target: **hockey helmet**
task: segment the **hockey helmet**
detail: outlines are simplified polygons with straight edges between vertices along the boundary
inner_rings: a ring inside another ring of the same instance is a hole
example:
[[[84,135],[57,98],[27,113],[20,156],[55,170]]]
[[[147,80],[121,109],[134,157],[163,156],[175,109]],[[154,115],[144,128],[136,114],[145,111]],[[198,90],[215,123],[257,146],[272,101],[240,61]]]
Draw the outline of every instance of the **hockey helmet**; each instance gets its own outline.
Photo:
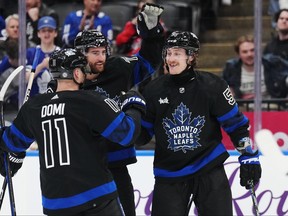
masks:
[[[81,70],[85,73],[89,72],[89,69],[87,69],[88,66],[86,58],[83,54],[75,49],[70,48],[66,48],[52,53],[49,60],[49,68],[53,78],[56,79],[73,79],[73,70],[76,68],[81,68]]]
[[[166,57],[168,47],[169,48],[176,47],[185,49],[187,53],[189,56],[193,54],[194,53],[198,54],[200,47],[200,43],[197,36],[194,33],[186,31],[173,31],[167,39],[164,46],[162,55],[163,59]]]
[[[101,32],[94,29],[89,29],[91,30],[85,30],[83,31],[78,33],[74,41],[74,47],[84,53],[86,52],[88,48],[93,47],[104,47],[106,48],[106,52],[108,56],[111,54],[110,47],[109,43],[105,37]]]

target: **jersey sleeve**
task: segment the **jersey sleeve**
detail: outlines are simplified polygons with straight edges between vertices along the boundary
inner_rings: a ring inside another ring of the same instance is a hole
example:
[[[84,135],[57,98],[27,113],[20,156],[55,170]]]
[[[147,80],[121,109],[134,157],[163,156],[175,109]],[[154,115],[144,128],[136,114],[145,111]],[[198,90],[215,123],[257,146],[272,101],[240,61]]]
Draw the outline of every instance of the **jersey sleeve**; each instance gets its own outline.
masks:
[[[18,153],[27,150],[31,144],[35,141],[35,139],[29,130],[29,125],[26,123],[30,121],[26,118],[27,114],[26,107],[28,102],[26,102],[21,108],[11,126],[10,126],[5,130],[3,135],[2,138],[1,147],[10,152]]]
[[[99,29],[102,33],[108,40],[111,44],[113,40],[113,27],[111,18],[109,16],[105,15],[103,17],[99,17],[99,14],[97,18],[94,22],[94,28]]]
[[[141,132],[138,138],[137,137],[136,145],[144,145],[150,142],[155,133],[154,130],[154,125],[153,123],[155,119],[155,115],[153,110],[155,110],[153,103],[152,95],[149,91],[151,88],[149,84],[145,87],[145,88],[142,94],[146,101],[146,113],[141,119]]]
[[[75,12],[73,12],[69,14],[68,15],[65,19],[63,27],[62,37],[62,41],[66,46],[70,47],[74,46],[74,40],[79,31],[79,26],[81,18],[77,17]]]
[[[140,114],[138,119],[136,119],[131,116],[127,115],[121,111],[117,103],[113,100],[109,98],[99,95],[100,100],[99,98],[96,105],[94,101],[95,108],[97,108],[95,114],[90,119],[92,130],[96,135],[99,133],[104,137],[111,141],[119,144],[124,146],[132,144],[138,136],[139,132],[137,128],[140,128]]]
[[[216,117],[221,126],[224,130],[230,137],[235,147],[238,145],[239,140],[245,137],[249,137],[249,121],[247,117],[238,109],[238,106],[227,84],[224,80],[220,79],[218,88],[219,90],[217,92],[213,102],[213,108],[214,112],[213,113]]]

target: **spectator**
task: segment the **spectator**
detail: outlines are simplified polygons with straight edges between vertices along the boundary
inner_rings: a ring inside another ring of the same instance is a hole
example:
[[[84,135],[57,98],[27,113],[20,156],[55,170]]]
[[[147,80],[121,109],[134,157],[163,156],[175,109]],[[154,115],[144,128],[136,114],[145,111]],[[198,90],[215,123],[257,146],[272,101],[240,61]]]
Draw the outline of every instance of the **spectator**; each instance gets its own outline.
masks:
[[[46,16],[39,19],[38,25],[38,36],[40,39],[40,54],[37,65],[31,90],[30,95],[33,96],[39,93],[45,93],[47,89],[47,85],[51,78],[50,74],[48,71],[48,64],[49,56],[53,51],[61,49],[55,45],[54,40],[57,36],[57,31],[56,20],[50,16]],[[26,53],[27,57],[26,63],[26,67],[31,69],[37,48],[35,47],[28,48]],[[11,63],[9,61],[8,56],[5,56],[0,64],[0,71],[4,71],[10,67],[11,67]],[[28,82],[29,78],[30,72],[26,72],[26,79]]]
[[[276,22],[278,21],[275,21],[274,17],[277,12],[279,12],[280,9],[283,9],[288,8],[288,1],[286,0],[269,0],[268,13],[268,15],[271,15],[272,19],[272,27],[275,28],[276,28]]]
[[[271,53],[275,55],[280,56],[288,60],[288,8],[286,9],[282,9],[278,11],[275,15],[274,20],[276,22],[276,26],[277,36],[273,37],[271,41],[267,43],[267,44],[264,49],[264,55],[268,53]]]
[[[5,30],[5,25],[6,27],[5,22],[5,21],[2,15],[0,15],[0,36],[3,36],[3,30]]]
[[[5,70],[1,73],[0,78],[0,89],[1,89],[4,83],[9,76],[18,66],[18,53],[19,55],[18,48],[18,42],[19,41],[11,39],[13,40],[9,40],[6,42],[7,54],[8,60],[11,66]],[[19,76],[17,76],[17,77],[13,79],[7,90],[5,94],[4,101],[5,108],[6,110],[8,106],[10,111],[12,109],[14,110],[18,110],[18,96],[19,80]]]
[[[56,21],[57,25],[58,28],[59,24],[59,17],[55,10],[51,8],[49,8],[46,4],[41,1],[43,0],[26,0],[26,32],[28,43],[28,47],[36,46],[36,45],[40,43],[40,40],[37,35],[37,31],[38,21],[41,17],[45,16],[49,16],[53,17]],[[60,40],[55,39],[55,43],[60,46]]]
[[[254,50],[254,39],[252,35],[245,35],[238,38],[234,46],[234,50],[238,56],[237,58],[230,59],[227,61],[223,71],[223,78],[228,84],[233,95],[237,99],[254,99],[254,82],[255,76],[254,59],[255,55]],[[261,69],[261,90],[262,96],[267,99],[268,95],[264,78],[264,68],[262,64]]]
[[[138,35],[136,27],[137,23],[137,19],[138,13],[142,11],[141,10],[144,4],[149,3],[154,4],[157,2],[154,0],[138,0],[137,9],[137,11],[135,17],[131,20],[126,23],[123,29],[116,37],[116,39],[117,53],[129,56],[133,55],[139,52],[141,45],[142,41],[141,36]],[[165,26],[162,20],[160,22],[165,29]]]
[[[49,57],[55,50],[59,50],[61,48],[55,45],[55,39],[58,33],[57,28],[56,20],[52,17],[48,16],[43,16],[45,17],[40,18],[38,24],[38,36],[40,40],[40,54],[37,66],[35,72],[34,79],[31,90],[30,95],[33,96],[40,93],[41,94],[46,92],[48,83],[52,80],[48,69],[48,65]],[[32,47],[27,49],[27,65],[32,67],[33,61],[34,60],[37,47]],[[30,73],[26,73],[26,78],[28,81]]]
[[[65,47],[73,47],[74,41],[77,34],[83,30],[94,29],[100,31],[111,43],[113,39],[113,34],[112,23],[111,18],[103,12],[102,13],[101,8],[102,0],[83,0],[84,10],[80,10],[72,12],[65,18],[62,37],[62,41]]]
[[[267,68],[267,72],[265,76],[266,76],[269,81],[269,86],[267,83],[268,90],[272,97],[280,98],[287,97],[288,89],[288,9],[282,9],[276,13],[275,17],[277,36],[273,37],[270,42],[268,42],[264,49],[263,54],[263,62]]]
[[[123,99],[129,101],[120,109],[115,102],[93,91],[80,91],[79,87],[85,78],[87,62],[85,56],[73,49],[66,49],[53,53],[49,62],[49,68],[54,79],[58,80],[57,92],[40,95],[25,102],[11,126],[0,132],[0,171],[2,176],[7,176],[4,167],[3,155],[7,152],[12,152],[9,156],[12,176],[21,168],[25,155],[26,150],[35,139],[39,146],[40,176],[43,211],[44,215],[62,215],[119,216],[124,216],[119,200],[116,185],[107,166],[107,155],[105,139],[126,146],[134,142],[139,134],[141,114],[145,112],[145,104],[140,95],[134,92],[127,93]],[[139,99],[135,101],[130,98]]]
[[[6,55],[7,47],[7,42],[12,39],[13,40],[18,40],[19,34],[19,18],[18,14],[11,14],[13,15],[9,15],[5,20],[5,24],[6,26],[4,31],[3,32],[2,36],[4,37],[0,38],[0,59],[4,59],[2,58]]]

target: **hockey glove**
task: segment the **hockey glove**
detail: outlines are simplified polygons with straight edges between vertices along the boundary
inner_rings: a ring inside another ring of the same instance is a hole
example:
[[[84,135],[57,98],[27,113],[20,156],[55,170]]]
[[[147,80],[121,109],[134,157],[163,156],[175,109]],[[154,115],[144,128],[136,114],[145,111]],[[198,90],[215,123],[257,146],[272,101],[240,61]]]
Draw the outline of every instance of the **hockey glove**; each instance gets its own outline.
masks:
[[[145,115],[146,111],[146,103],[144,98],[139,92],[132,90],[130,90],[126,93],[122,93],[121,97],[120,95],[121,107],[122,111],[124,111],[124,112],[129,109],[132,108],[136,109],[140,111],[142,115]]]
[[[4,153],[6,157],[7,153],[9,157],[10,168],[11,172],[11,176],[14,176],[21,167],[22,167],[23,161],[26,155],[26,152],[22,152],[15,154],[17,153],[9,153],[5,152],[2,150],[0,150],[0,172],[3,177],[6,177],[5,161]]]
[[[252,149],[248,151],[247,151],[240,156],[239,156],[238,160],[240,164],[240,185],[246,188],[247,189],[251,189],[251,181],[255,186],[259,181],[259,180],[261,177],[261,167],[259,159],[259,154],[257,149],[257,151],[253,153]]]
[[[148,37],[152,37],[157,35],[163,32],[164,30],[162,26],[159,22],[160,16],[164,9],[162,6],[146,3],[143,7],[137,18],[137,30],[139,35],[144,39]]]

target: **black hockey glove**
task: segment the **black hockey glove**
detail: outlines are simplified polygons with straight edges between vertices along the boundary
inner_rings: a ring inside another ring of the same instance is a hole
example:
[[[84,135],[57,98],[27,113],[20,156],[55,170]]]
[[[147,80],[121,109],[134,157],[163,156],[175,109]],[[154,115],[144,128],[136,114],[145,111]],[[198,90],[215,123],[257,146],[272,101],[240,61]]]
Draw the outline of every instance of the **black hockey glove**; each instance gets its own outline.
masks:
[[[238,160],[240,164],[240,185],[246,188],[246,189],[250,189],[252,185],[256,185],[261,177],[261,172],[262,172],[260,163],[259,159],[259,155],[258,150],[257,151],[253,153],[252,151],[250,152],[246,152],[239,156]]]
[[[132,108],[136,109],[140,111],[142,115],[145,115],[146,111],[146,103],[144,98],[139,92],[132,90],[130,90],[126,93],[123,92],[121,96],[120,95],[121,107],[122,111],[124,111],[124,112],[129,109]]]
[[[164,30],[162,26],[159,22],[160,16],[164,9],[163,7],[155,4],[146,3],[143,7],[137,18],[137,26],[138,34],[144,39],[149,37],[151,38],[163,33]]]
[[[9,156],[10,168],[11,172],[11,176],[14,176],[21,167],[22,167],[23,161],[26,155],[26,152],[22,152],[15,154],[17,153],[8,153],[2,150],[0,150],[0,172],[3,177],[6,177],[6,172],[4,160],[4,153],[6,157],[7,153]]]

